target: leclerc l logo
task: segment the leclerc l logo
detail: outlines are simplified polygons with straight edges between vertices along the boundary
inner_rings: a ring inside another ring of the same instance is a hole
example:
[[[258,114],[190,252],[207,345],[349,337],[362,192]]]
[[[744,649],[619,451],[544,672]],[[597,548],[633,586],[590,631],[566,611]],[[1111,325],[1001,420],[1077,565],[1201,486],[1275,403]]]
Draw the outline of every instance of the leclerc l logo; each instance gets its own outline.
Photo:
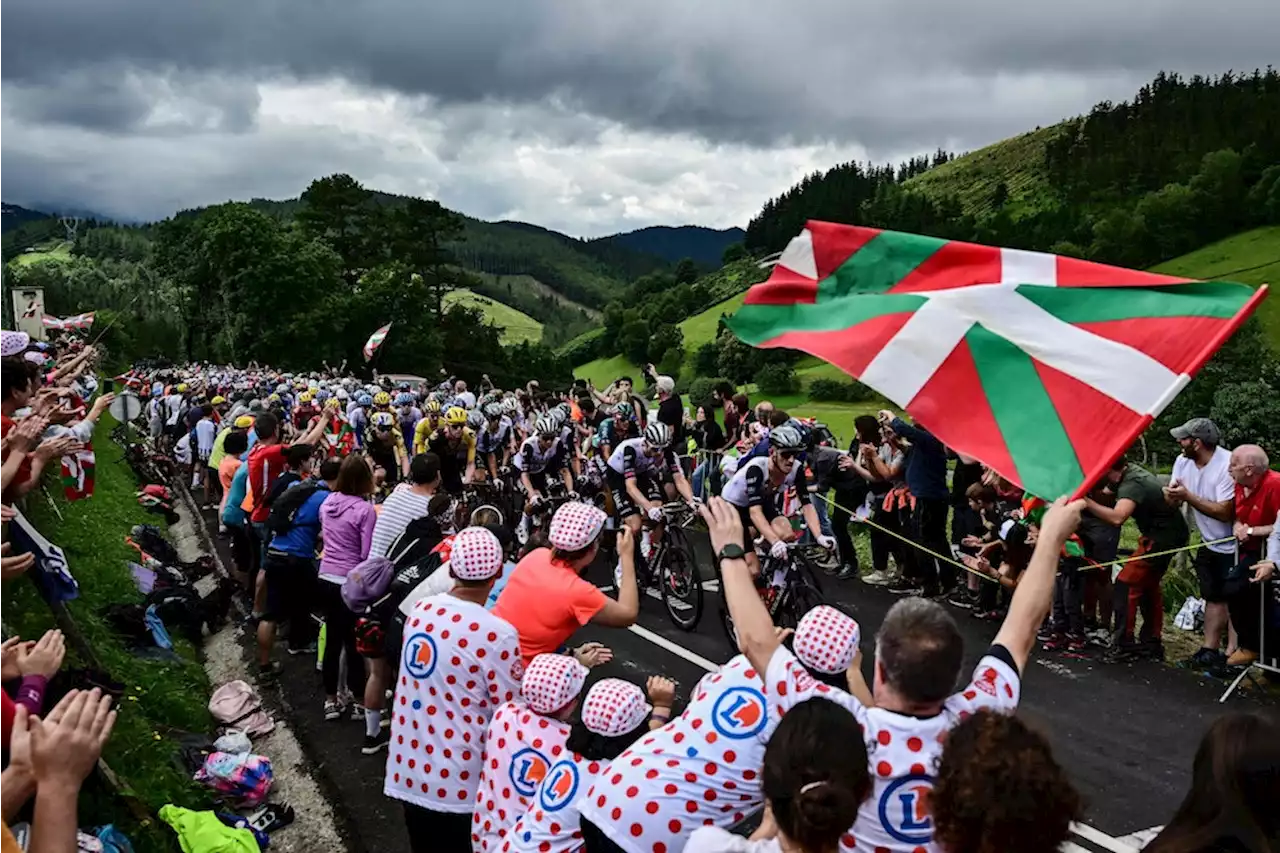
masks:
[[[897,841],[908,844],[928,844],[933,838],[933,826],[930,811],[930,800],[934,779],[926,774],[912,774],[896,780],[886,788],[880,797],[878,808],[880,822],[887,833]]]
[[[413,678],[423,679],[431,675],[436,664],[437,658],[434,641],[428,634],[420,632],[409,637],[404,646],[403,661],[404,668]]]
[[[726,690],[715,702],[711,716],[713,726],[721,735],[733,739],[744,739],[754,736],[764,728],[767,722],[767,708],[763,694],[759,691],[752,688],[737,686]]]
[[[535,793],[538,785],[546,775],[549,767],[549,760],[538,751],[529,746],[517,752],[513,757],[509,769],[509,778],[514,788],[521,796],[530,797]]]
[[[554,812],[562,809],[573,801],[579,786],[578,769],[572,761],[566,760],[558,763],[549,770],[540,788],[539,800],[544,810]]]

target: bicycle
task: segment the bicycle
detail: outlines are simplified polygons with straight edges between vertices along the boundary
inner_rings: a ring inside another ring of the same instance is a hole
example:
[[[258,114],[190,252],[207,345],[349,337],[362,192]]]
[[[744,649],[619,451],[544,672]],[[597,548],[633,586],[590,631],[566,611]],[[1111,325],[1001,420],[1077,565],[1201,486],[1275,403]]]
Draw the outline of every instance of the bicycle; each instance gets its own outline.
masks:
[[[645,577],[636,577],[643,588],[656,588],[674,625],[684,631],[693,631],[700,620],[703,608],[703,589],[691,547],[684,530],[696,517],[695,511],[685,502],[665,503],[661,508],[664,519],[662,535],[655,544],[648,560],[648,571]]]
[[[795,628],[803,616],[815,607],[826,602],[812,556],[814,551],[826,551],[819,546],[811,544],[787,543],[787,557],[780,559],[771,557],[766,549],[762,549],[763,538],[756,541],[756,551],[761,563],[760,577],[764,587],[759,590],[774,625],[780,628]],[[720,621],[733,650],[738,650],[738,640],[733,621],[723,597],[723,580],[718,561],[716,561],[716,574],[722,593],[720,613]]]

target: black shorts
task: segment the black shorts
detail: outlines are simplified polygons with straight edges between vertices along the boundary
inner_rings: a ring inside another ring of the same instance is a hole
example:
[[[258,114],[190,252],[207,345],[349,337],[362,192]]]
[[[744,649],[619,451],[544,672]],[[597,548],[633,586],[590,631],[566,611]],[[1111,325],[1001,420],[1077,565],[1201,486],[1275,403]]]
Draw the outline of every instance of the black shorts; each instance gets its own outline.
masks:
[[[236,525],[227,524],[227,530],[231,540],[231,553],[234,566],[237,570],[247,574],[252,571],[254,543],[246,524]]]
[[[548,472],[544,470],[539,472],[524,472],[527,476],[534,490],[545,495],[549,481]]]
[[[754,529],[755,525],[750,516],[750,507],[739,507],[735,506],[738,511],[743,528],[743,546],[746,551],[751,552],[754,538],[760,535],[760,531]],[[772,500],[765,500],[760,506],[769,524],[780,515]]]
[[[266,604],[262,619],[271,622],[296,621],[308,617],[315,595],[315,586],[317,582],[317,571],[314,560],[298,557],[268,549],[264,568],[266,583]]]
[[[624,519],[640,513],[639,507],[635,504],[626,488],[626,477],[612,468],[606,468],[606,482],[612,495],[617,518]],[[656,487],[656,483],[646,474],[636,474],[636,485],[643,494],[651,495]]]
[[[1227,601],[1226,582],[1228,574],[1237,562],[1234,553],[1221,553],[1213,551],[1206,547],[1201,547],[1196,553],[1194,564],[1199,583],[1200,595],[1209,603],[1219,603]]]

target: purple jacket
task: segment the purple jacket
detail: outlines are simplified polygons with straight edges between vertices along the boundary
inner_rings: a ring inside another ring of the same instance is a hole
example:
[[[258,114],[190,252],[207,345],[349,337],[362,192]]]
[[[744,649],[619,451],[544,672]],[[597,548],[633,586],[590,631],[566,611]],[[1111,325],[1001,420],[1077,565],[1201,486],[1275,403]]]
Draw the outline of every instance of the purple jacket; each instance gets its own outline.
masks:
[[[365,499],[341,493],[333,493],[325,500],[320,509],[321,530],[323,539],[323,551],[319,567],[319,574],[345,578],[349,571],[365,559],[369,554],[376,517],[374,506]]]

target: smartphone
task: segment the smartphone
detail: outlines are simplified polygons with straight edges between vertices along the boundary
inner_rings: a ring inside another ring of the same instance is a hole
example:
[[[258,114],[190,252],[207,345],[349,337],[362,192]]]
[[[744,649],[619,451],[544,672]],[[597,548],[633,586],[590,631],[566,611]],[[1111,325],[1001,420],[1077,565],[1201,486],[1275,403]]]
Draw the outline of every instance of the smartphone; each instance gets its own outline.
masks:
[[[115,389],[115,384],[114,380],[110,379],[104,379],[102,384],[104,393],[113,393]]]

